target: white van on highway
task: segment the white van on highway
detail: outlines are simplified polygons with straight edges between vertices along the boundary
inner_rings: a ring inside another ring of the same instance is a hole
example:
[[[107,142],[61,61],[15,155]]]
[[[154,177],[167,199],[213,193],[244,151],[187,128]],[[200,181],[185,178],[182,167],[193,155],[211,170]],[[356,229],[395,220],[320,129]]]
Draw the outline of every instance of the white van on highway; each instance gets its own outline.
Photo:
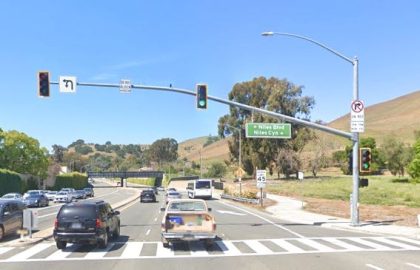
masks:
[[[195,180],[192,182],[188,183],[187,189],[188,197],[191,198],[203,198],[208,199],[212,198],[212,180],[210,179],[197,179],[199,180]]]

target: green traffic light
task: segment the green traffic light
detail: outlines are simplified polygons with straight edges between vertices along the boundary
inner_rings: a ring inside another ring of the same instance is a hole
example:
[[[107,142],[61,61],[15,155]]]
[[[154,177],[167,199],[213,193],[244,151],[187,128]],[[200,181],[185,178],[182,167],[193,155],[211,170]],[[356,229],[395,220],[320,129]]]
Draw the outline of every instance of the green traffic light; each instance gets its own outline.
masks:
[[[205,106],[206,102],[204,100],[200,100],[199,103],[200,106]]]

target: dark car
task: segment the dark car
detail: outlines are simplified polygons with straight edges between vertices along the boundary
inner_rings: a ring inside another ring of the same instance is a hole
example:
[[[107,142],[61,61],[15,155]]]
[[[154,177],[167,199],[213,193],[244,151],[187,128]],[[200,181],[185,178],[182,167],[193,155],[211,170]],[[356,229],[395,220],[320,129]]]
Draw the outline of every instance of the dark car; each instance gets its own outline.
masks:
[[[143,190],[140,195],[140,202],[145,202],[147,201],[156,202],[156,197],[155,193],[153,189],[145,189],[147,190]]]
[[[26,207],[22,201],[18,200],[0,199],[0,240],[6,235],[16,233],[16,231],[22,228],[23,220],[23,211]]]
[[[86,201],[67,204],[62,206],[58,213],[55,221],[53,235],[58,249],[65,249],[67,243],[75,243],[98,244],[100,248],[107,248],[109,236],[115,239],[120,236],[120,224],[119,211],[114,211],[109,203],[101,200],[99,201]]]
[[[85,188],[83,189],[88,197],[94,197],[94,191],[93,189],[88,187],[89,188]]]
[[[29,207],[38,207],[47,206],[49,205],[49,201],[47,196],[45,194],[33,192],[29,192],[26,198],[24,199],[24,203]]]
[[[83,190],[77,190],[72,194],[74,194],[74,198],[77,199],[86,199],[87,195],[85,191]]]

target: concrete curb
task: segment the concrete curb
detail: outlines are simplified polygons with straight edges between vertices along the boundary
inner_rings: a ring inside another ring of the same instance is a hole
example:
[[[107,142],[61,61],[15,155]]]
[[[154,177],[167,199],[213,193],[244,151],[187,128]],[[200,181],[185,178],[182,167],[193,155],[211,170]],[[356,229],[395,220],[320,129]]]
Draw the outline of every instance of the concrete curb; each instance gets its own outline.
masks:
[[[12,246],[15,247],[22,247],[39,243],[40,242],[47,240],[53,237],[53,227],[49,227],[49,228],[37,232],[32,235],[32,238],[23,238],[26,240],[22,241],[20,240],[22,239],[18,239],[5,243],[4,245],[0,245],[0,247]],[[139,191],[138,194],[134,195],[127,199],[121,202],[111,205],[113,209],[118,209],[125,206],[138,199],[139,198],[140,190],[137,190],[137,188],[132,189]],[[132,188],[122,188],[125,189],[130,189]]]

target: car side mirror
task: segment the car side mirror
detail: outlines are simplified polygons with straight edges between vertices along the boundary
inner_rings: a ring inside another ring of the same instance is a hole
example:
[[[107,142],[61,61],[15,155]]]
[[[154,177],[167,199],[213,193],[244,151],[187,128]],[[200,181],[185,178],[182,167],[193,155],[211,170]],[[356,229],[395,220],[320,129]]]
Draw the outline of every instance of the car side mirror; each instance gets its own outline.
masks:
[[[115,211],[114,212],[115,215],[120,215],[120,211],[117,210]]]
[[[209,207],[208,210],[210,213],[212,210],[212,208]]]
[[[9,216],[11,213],[8,211],[6,211],[6,213],[5,211],[3,215],[5,216]]]
[[[164,212],[166,209],[162,207],[161,209],[160,207],[160,211]]]

